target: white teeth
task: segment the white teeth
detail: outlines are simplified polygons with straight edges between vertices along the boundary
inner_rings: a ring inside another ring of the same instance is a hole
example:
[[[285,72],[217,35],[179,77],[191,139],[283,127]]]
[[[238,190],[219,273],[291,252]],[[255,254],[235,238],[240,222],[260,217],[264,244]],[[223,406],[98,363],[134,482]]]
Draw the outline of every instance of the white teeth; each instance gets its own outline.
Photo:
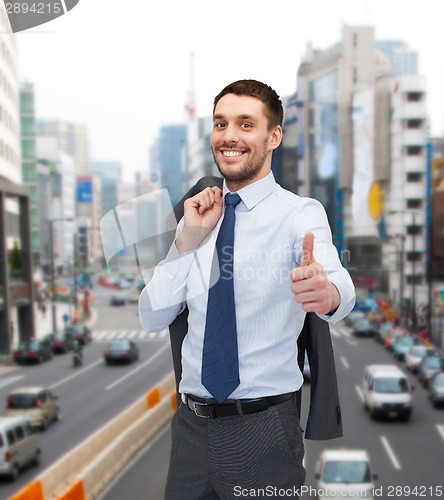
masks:
[[[243,153],[242,152],[236,151],[224,151],[223,154],[224,156],[233,157],[239,156]]]

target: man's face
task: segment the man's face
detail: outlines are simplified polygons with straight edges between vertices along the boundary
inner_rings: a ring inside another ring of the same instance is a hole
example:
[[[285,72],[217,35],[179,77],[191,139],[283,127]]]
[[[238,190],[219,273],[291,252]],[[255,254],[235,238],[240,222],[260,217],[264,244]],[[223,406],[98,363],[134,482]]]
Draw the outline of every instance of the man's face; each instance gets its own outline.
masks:
[[[267,175],[270,171],[272,151],[279,145],[282,134],[281,127],[275,127],[272,131],[268,131],[268,121],[265,115],[265,106],[259,99],[249,96],[240,96],[233,94],[227,94],[220,99],[214,111],[213,120],[213,128],[210,141],[214,159],[221,173],[225,178],[229,187],[238,189]]]

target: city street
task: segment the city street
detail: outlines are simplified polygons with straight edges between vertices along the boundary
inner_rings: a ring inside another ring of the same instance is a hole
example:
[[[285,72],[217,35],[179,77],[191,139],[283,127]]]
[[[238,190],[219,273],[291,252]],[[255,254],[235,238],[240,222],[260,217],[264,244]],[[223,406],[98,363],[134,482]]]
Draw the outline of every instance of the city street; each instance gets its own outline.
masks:
[[[403,363],[396,361],[391,354],[372,338],[354,338],[347,327],[341,323],[331,328],[335,352],[345,437],[329,441],[306,441],[305,467],[307,471],[306,486],[315,488],[314,466],[322,450],[326,448],[344,448],[365,449],[369,454],[374,473],[378,475],[376,482],[377,493],[382,493],[378,498],[388,499],[392,497],[409,498],[408,492],[417,487],[417,495],[430,499],[439,497],[440,488],[444,488],[442,469],[442,458],[444,454],[444,409],[434,409],[428,399],[425,389],[418,384],[415,376],[407,374],[415,388],[413,395],[413,413],[410,422],[391,420],[371,420],[363,405],[360,386],[365,366],[370,363],[393,363],[405,370]],[[125,497],[162,500],[168,465],[169,447],[171,438],[169,428],[165,428],[156,440],[150,444],[116,480],[100,498],[104,500],[120,500]],[[303,406],[302,427],[304,427],[309,396],[309,384],[305,384],[303,390]],[[309,492],[300,498],[314,498],[314,494]]]

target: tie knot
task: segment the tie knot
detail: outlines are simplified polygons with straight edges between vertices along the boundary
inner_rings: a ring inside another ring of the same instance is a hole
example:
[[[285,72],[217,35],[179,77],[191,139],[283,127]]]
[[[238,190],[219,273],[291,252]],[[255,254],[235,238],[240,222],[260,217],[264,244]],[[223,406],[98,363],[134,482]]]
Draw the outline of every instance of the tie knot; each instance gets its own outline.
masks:
[[[227,193],[225,196],[225,203],[228,207],[228,205],[235,207],[239,204],[241,200],[240,196],[236,193]]]

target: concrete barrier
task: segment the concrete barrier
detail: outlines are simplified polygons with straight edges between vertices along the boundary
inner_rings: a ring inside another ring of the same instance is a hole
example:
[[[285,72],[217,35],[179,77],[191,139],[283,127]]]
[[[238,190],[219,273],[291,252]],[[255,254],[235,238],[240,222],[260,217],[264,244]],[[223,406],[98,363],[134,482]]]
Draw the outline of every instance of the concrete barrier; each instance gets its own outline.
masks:
[[[67,453],[16,494],[8,500],[47,500],[56,498],[62,500],[88,500],[93,499],[140,448],[146,444],[163,425],[170,419],[176,408],[175,383],[174,374],[170,373],[160,384],[138,400],[130,407]]]

